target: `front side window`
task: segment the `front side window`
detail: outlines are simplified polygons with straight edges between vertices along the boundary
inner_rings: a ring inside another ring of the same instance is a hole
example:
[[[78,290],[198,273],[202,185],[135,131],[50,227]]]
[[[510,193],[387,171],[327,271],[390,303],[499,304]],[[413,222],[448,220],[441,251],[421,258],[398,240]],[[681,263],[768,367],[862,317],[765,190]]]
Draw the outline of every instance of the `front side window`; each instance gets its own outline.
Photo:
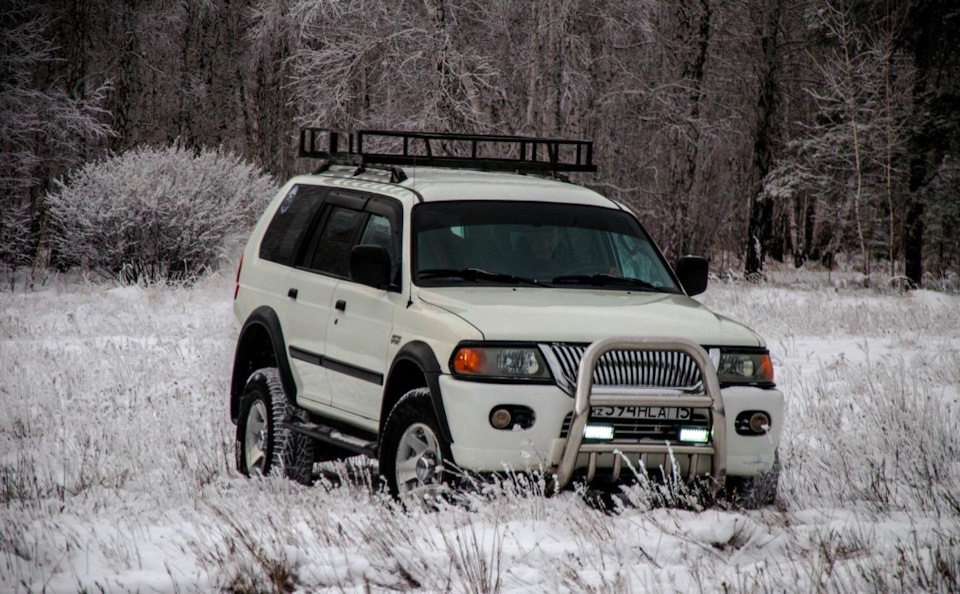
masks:
[[[333,206],[330,211],[320,235],[311,266],[312,269],[342,277],[349,277],[350,255],[358,229],[363,218],[363,214],[358,211],[339,206]]]
[[[365,245],[376,245],[382,247],[386,250],[392,261],[395,261],[394,253],[394,244],[391,226],[388,218],[384,216],[373,214],[369,218],[361,239],[359,243]]]
[[[377,214],[371,214],[358,244],[365,245],[376,245],[384,248],[390,259],[391,265],[391,274],[390,278],[395,279],[394,283],[400,283],[396,273],[399,269],[399,259],[395,253],[396,249],[393,230],[389,219],[385,216]]]
[[[518,284],[576,288],[593,287],[676,293],[680,292],[660,255],[635,219],[624,211],[589,206],[549,203],[523,202],[450,201],[418,205],[413,212],[413,227],[415,258],[414,279],[420,286],[444,286],[460,284]]]

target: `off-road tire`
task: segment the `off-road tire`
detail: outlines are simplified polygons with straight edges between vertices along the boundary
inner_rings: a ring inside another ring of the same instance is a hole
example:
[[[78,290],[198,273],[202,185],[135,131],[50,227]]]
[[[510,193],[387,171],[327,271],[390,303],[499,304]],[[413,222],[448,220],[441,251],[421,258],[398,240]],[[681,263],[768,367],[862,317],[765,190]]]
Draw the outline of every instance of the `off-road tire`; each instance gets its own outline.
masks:
[[[430,428],[437,439],[440,449],[443,465],[441,484],[450,483],[453,459],[449,443],[442,435],[433,407],[429,388],[419,388],[407,392],[394,406],[388,416],[383,428],[379,450],[379,473],[389,492],[395,498],[400,498],[400,492],[397,478],[396,459],[401,438],[409,427],[420,422]]]
[[[725,487],[726,499],[732,504],[741,506],[746,509],[757,509],[764,506],[773,504],[776,499],[781,466],[777,452],[772,470],[753,477],[727,477]]]
[[[283,425],[303,413],[290,404],[284,391],[279,371],[275,368],[263,368],[254,372],[248,379],[241,398],[236,436],[236,466],[239,472],[246,476],[252,475],[247,463],[246,432],[251,411],[258,403],[262,403],[262,409],[266,414],[263,444],[264,461],[257,474],[268,475],[281,475],[305,485],[311,485],[313,480],[314,444],[310,438],[295,433]]]

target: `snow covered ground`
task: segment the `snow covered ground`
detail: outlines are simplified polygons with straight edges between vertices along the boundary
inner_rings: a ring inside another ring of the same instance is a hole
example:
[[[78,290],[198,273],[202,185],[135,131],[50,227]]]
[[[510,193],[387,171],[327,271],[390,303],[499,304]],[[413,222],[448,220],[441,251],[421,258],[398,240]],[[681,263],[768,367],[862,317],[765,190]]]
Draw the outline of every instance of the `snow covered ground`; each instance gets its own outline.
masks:
[[[960,297],[920,291],[905,296],[864,290],[715,284],[702,299],[715,310],[747,323],[767,337],[789,408],[781,450],[783,469],[778,505],[756,511],[664,507],[642,486],[627,490],[629,505],[611,512],[597,511],[574,491],[550,498],[510,483],[471,494],[445,509],[402,512],[371,489],[365,468],[339,466],[343,478],[304,488],[281,479],[245,480],[233,472],[233,431],[224,404],[231,361],[231,274],[227,270],[191,288],[115,288],[56,278],[41,287],[0,291],[0,591],[62,591],[330,590],[518,591],[957,591],[960,587]]]

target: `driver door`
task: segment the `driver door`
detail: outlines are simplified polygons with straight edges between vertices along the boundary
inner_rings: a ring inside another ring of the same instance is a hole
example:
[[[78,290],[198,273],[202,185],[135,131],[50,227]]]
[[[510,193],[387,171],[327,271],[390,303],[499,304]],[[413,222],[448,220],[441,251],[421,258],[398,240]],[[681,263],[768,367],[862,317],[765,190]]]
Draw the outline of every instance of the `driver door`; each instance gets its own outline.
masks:
[[[371,420],[379,419],[384,379],[388,371],[387,353],[392,333],[394,312],[403,305],[399,283],[401,266],[400,255],[402,224],[402,210],[399,202],[386,197],[372,196],[366,203],[361,231],[355,245],[376,245],[384,247],[390,257],[392,285],[386,289],[367,286],[353,281],[349,276],[340,282],[334,292],[335,309],[327,327],[327,353],[325,364],[331,389],[333,406]]]

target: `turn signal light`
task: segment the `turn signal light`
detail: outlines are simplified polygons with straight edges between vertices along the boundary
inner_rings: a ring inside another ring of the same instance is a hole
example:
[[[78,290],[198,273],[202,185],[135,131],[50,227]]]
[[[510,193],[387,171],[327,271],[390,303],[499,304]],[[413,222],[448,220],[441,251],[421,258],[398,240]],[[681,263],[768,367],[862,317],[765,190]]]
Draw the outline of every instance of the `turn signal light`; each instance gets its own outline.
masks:
[[[483,373],[487,367],[487,361],[485,353],[480,348],[474,348],[466,347],[460,349],[457,353],[454,359],[454,369],[457,373],[466,374],[474,374]]]
[[[774,369],[770,355],[767,354],[762,357],[761,363],[763,375],[764,379],[769,382],[774,382]]]

